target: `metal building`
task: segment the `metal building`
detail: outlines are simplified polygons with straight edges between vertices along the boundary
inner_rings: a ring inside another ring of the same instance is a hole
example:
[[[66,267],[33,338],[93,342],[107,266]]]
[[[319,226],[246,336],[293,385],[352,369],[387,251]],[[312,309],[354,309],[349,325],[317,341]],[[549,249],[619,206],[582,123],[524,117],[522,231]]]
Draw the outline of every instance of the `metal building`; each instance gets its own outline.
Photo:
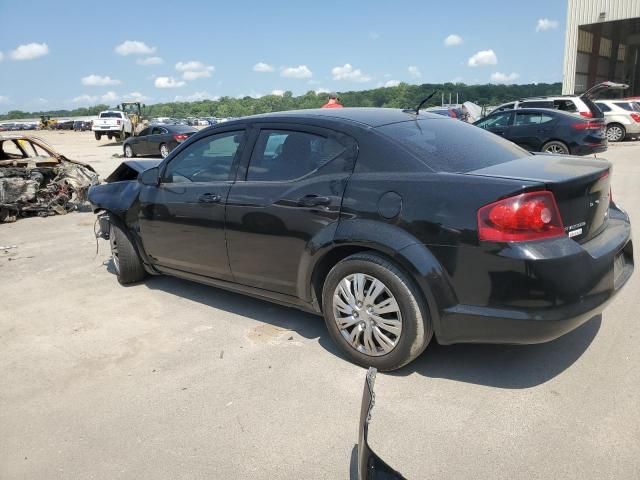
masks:
[[[640,0],[568,0],[568,6],[563,75],[563,94],[581,93],[598,82],[609,80],[629,84],[631,88],[624,94],[630,96],[640,96]]]

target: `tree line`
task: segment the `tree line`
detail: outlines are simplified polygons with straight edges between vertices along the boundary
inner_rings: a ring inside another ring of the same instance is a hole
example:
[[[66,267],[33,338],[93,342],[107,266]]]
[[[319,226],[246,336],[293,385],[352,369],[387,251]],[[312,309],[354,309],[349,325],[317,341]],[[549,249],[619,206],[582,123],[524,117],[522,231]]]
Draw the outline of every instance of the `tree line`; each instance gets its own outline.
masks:
[[[561,83],[546,83],[515,85],[468,85],[460,83],[430,84],[415,85],[402,83],[395,87],[384,87],[367,90],[340,92],[341,103],[349,107],[371,107],[404,108],[416,107],[419,102],[434,91],[438,92],[425,106],[438,106],[441,101],[441,94],[445,95],[446,102],[451,94],[454,100],[457,93],[460,102],[471,101],[481,106],[496,105],[524,97],[551,95],[558,95],[561,91]],[[250,97],[238,98],[225,96],[215,100],[205,100],[189,102],[175,102],[147,105],[144,112],[146,117],[233,117],[287,110],[318,108],[327,100],[327,94],[311,91],[299,96],[293,96],[292,92],[288,91],[281,95],[268,95],[257,98]],[[95,106],[66,110],[56,110],[33,112],[14,110],[0,116],[2,120],[39,117],[43,115],[54,117],[89,116],[96,115],[101,111],[109,109],[108,105],[100,104]]]

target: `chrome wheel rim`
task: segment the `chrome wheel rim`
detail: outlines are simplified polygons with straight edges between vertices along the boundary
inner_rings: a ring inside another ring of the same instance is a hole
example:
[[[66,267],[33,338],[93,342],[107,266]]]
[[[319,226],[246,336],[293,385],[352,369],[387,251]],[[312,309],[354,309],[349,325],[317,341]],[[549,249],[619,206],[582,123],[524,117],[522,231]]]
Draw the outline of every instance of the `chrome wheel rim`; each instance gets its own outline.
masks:
[[[336,288],[333,295],[333,312],[335,321],[341,334],[351,347],[363,354],[370,356],[381,356],[390,353],[398,344],[402,330],[402,315],[397,301],[394,296],[384,283],[371,275],[360,273],[354,273],[342,279]]]
[[[560,145],[554,144],[547,147],[546,152],[554,154],[565,154],[566,152],[565,148]]]
[[[132,149],[128,144],[125,148],[125,156],[129,158],[132,157]]]
[[[160,148],[160,151],[162,158],[165,158],[168,154],[169,153],[168,149],[166,145],[162,145]]]
[[[619,141],[622,136],[622,130],[620,127],[616,126],[612,126],[607,129],[606,135],[608,140],[614,142]]]
[[[118,252],[118,246],[117,242],[115,238],[114,232],[111,232],[110,237],[110,244],[112,256],[114,267],[117,273],[119,274],[120,270],[120,266]]]

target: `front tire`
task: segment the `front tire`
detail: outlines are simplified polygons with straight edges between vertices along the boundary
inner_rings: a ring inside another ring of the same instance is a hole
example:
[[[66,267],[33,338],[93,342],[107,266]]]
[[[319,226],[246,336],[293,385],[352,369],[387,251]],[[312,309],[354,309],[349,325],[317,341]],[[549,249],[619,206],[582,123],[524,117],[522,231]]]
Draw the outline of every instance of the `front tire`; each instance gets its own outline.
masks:
[[[166,158],[169,154],[169,149],[167,145],[168,144],[161,144],[160,147],[160,154],[162,158]]]
[[[568,155],[570,152],[568,146],[564,143],[560,141],[550,141],[543,145],[541,151],[546,153],[557,154]]]
[[[94,132],[95,139],[99,141],[100,139],[101,141],[102,134],[98,132]]]
[[[125,157],[129,158],[133,158],[137,156],[136,155],[133,150],[130,144],[126,144],[124,148],[124,153]]]
[[[613,142],[619,142],[625,139],[626,134],[626,130],[623,125],[617,123],[613,123],[608,125],[606,130],[606,134],[608,141]]]
[[[334,266],[327,276],[323,288],[323,309],[325,321],[331,337],[351,361],[365,367],[373,366],[382,371],[389,371],[397,369],[412,361],[424,351],[433,335],[432,325],[423,297],[406,274],[386,258],[375,253],[364,252],[349,256]]]
[[[121,228],[116,223],[111,223],[110,230],[110,241],[113,263],[119,283],[124,285],[138,282],[142,280],[146,277],[146,272],[138,255],[134,247],[129,238]]]

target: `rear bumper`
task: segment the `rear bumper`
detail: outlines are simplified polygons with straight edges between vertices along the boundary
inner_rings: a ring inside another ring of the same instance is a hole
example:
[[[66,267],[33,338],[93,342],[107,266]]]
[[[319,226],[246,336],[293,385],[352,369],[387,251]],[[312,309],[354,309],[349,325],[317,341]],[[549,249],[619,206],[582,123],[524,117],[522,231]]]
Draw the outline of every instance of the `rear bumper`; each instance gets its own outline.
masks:
[[[555,339],[571,331],[599,314],[629,280],[634,268],[630,223],[625,213],[613,208],[608,227],[596,237],[581,245],[567,238],[544,245],[545,258],[531,259],[531,251],[527,252],[530,258],[518,260],[526,264],[526,270],[536,284],[536,288],[520,289],[519,294],[528,290],[530,297],[519,295],[509,306],[503,301],[490,301],[483,305],[459,304],[443,309],[440,316],[440,330],[437,334],[438,341],[443,344],[464,343],[495,343],[524,344],[541,343]]]
[[[581,156],[586,155],[590,155],[607,151],[608,145],[606,141],[602,143],[594,145],[576,145],[571,147],[571,155],[579,155]]]

